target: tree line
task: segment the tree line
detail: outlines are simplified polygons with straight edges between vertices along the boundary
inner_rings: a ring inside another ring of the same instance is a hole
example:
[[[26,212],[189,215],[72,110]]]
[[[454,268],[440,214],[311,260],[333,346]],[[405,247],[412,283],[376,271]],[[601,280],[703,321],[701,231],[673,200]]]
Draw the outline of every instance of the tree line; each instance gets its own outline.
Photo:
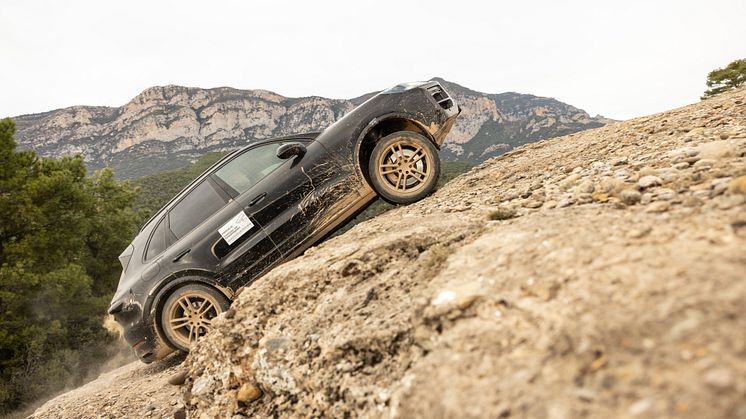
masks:
[[[111,170],[103,169],[88,177],[82,157],[67,157],[57,160],[42,158],[30,150],[18,151],[14,140],[15,124],[10,118],[0,121],[0,415],[41,397],[81,383],[96,366],[111,356],[109,345],[116,339],[102,327],[103,318],[118,281],[120,268],[117,257],[130,241],[144,215],[132,209],[137,193],[129,183],[116,181]]]

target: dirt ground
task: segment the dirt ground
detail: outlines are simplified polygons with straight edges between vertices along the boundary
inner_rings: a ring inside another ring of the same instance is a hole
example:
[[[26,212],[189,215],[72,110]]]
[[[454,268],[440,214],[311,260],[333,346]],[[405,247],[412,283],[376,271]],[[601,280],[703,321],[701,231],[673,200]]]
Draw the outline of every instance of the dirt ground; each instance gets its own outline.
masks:
[[[230,417],[545,418],[606,417],[746,418],[746,138],[746,89],[676,110],[525,146],[481,165],[420,203],[392,210],[318,246],[273,271],[243,292],[228,314],[217,320],[216,329],[180,364],[178,355],[156,366],[128,365],[43,405],[33,417],[169,417],[185,413],[194,418]],[[184,386],[167,385],[168,377],[181,370],[189,371]]]

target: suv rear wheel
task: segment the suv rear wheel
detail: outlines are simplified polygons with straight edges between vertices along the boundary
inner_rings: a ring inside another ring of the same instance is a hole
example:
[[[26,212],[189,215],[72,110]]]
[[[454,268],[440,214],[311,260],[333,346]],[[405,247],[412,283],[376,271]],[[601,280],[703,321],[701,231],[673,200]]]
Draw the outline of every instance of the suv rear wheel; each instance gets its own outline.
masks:
[[[368,165],[368,169],[372,186],[375,190],[385,201],[395,204],[408,204],[423,199],[435,189],[440,172],[440,162],[437,150],[431,141],[422,135],[417,133],[406,131],[400,131],[389,135],[381,139],[373,149]]]
[[[229,308],[230,302],[222,293],[209,286],[201,284],[191,284],[179,288],[170,295],[163,306],[160,317],[161,327],[166,338],[174,347],[183,351],[188,351],[192,345],[210,331],[212,320]]]

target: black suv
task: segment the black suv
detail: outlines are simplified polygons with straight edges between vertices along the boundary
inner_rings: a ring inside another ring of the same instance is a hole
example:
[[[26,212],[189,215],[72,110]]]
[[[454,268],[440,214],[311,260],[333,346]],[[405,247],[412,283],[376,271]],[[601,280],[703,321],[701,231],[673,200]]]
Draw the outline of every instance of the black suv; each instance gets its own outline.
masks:
[[[238,289],[257,279],[273,267],[300,254],[332,233],[363,210],[379,196],[392,203],[405,204],[420,200],[433,191],[439,175],[440,164],[437,152],[461,110],[439,83],[431,81],[397,85],[372,97],[322,132],[297,135],[255,142],[226,156],[203,173],[154,215],[144,226],[120,257],[123,272],[109,311],[123,328],[125,339],[143,362],[151,362],[176,349],[187,351],[194,342],[209,331],[211,320],[228,308]]]

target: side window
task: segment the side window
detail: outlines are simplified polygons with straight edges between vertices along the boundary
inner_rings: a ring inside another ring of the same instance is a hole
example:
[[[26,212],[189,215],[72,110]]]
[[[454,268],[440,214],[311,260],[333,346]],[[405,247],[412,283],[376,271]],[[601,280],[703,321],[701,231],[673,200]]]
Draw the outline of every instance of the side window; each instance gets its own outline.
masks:
[[[275,155],[281,143],[274,143],[260,146],[250,149],[238,156],[216,171],[215,174],[219,179],[230,187],[239,194],[245,192],[278,167],[285,161]]]
[[[167,224],[165,221],[167,217],[163,217],[159,222],[154,231],[148,244],[146,254],[146,260],[149,260],[163,252],[168,246]]]
[[[177,238],[181,238],[226,204],[226,200],[218,192],[207,179],[198,185],[187,195],[172,208],[169,214],[170,229]]]

